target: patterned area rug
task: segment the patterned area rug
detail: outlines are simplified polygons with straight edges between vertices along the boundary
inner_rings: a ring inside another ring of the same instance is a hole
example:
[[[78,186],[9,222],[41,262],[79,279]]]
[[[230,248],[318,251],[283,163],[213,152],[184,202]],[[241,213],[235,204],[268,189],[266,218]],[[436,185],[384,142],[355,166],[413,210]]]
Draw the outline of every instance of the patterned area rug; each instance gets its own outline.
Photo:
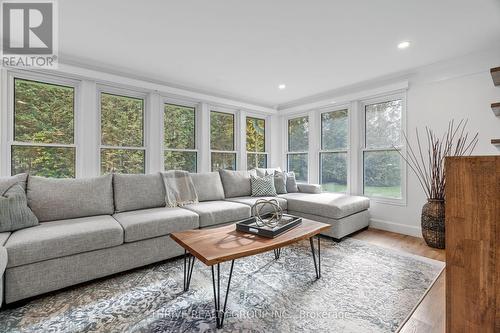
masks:
[[[338,244],[323,238],[322,243],[322,279],[316,280],[309,243],[305,242],[283,249],[279,260],[274,260],[273,252],[236,260],[228,301],[228,312],[222,330],[215,330],[215,321],[212,317],[214,306],[211,270],[199,261],[195,263],[190,290],[183,293],[183,259],[175,259],[83,285],[36,299],[20,307],[0,311],[0,332],[251,332],[289,332],[304,331],[327,332],[395,332],[405,320],[444,267],[444,263],[376,246],[359,240],[347,239]],[[221,275],[228,277],[230,263],[221,264]]]

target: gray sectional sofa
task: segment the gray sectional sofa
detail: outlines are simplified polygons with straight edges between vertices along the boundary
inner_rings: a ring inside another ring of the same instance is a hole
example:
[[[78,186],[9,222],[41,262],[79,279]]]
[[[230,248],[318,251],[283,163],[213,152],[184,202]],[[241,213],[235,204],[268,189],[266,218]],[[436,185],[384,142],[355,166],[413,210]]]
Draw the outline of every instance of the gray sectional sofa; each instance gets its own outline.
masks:
[[[184,251],[168,235],[173,232],[190,229],[212,227],[233,222],[251,216],[251,207],[258,198],[251,196],[250,176],[248,172],[225,173],[221,176],[218,172],[191,174],[200,202],[180,208],[165,208],[165,190],[161,174],[141,175],[108,175],[90,179],[51,179],[22,175],[0,179],[0,188],[15,180],[21,182],[26,189],[29,206],[41,222],[38,226],[0,234],[0,299],[7,304],[87,281],[146,265],[181,255]],[[332,224],[333,228],[327,235],[338,239],[367,226],[369,222],[368,214],[369,202],[367,198],[321,192],[318,185],[298,184],[299,192],[279,195],[277,199],[282,208],[293,214]]]

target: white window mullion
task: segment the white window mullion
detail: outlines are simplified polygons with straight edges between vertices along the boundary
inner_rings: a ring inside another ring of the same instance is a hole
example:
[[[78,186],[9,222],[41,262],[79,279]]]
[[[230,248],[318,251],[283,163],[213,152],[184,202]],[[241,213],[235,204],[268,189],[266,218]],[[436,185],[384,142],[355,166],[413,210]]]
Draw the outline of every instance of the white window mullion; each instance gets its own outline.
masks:
[[[235,131],[238,135],[235,136],[236,143],[235,141],[236,148],[234,148],[238,151],[237,158],[237,170],[247,170],[247,163],[246,140],[246,125],[247,111],[240,110],[236,116],[235,127]]]
[[[163,124],[163,103],[161,103],[161,96],[156,92],[150,92],[147,97],[147,101],[145,109],[145,136],[146,156],[146,173],[151,173],[163,170]]]
[[[210,134],[210,111],[209,107],[207,103],[201,103],[198,109],[198,118],[197,125],[198,131],[197,146],[199,150],[198,159],[198,172],[207,172],[211,171]]]
[[[9,112],[12,98],[10,92],[12,85],[13,80],[8,73],[6,69],[0,69],[0,141],[0,177],[6,176],[10,175],[10,170],[9,163],[10,159],[9,146],[9,129],[10,125],[9,116]]]
[[[81,84],[81,92],[79,95],[79,103],[76,109],[77,119],[75,129],[76,133],[75,138],[77,149],[77,159],[76,172],[78,177],[86,178],[100,175],[99,156],[96,152],[99,150],[100,139],[94,135],[88,135],[88,133],[95,133],[99,132],[99,123],[95,120],[99,118],[99,113],[97,108],[96,95],[96,84],[94,81],[84,80]]]
[[[362,169],[363,165],[361,156],[360,156],[363,128],[362,122],[364,118],[362,117],[358,101],[351,103],[349,115],[350,149],[348,156],[349,170],[348,168],[349,182],[348,187],[349,191],[348,193],[352,195],[362,195]]]
[[[321,130],[318,136],[315,132],[310,130],[313,129],[320,128],[321,124],[321,114],[314,111],[310,111],[308,115],[309,117],[309,144],[308,167],[308,182],[312,183],[319,184],[320,180],[320,169],[319,152],[321,149]]]

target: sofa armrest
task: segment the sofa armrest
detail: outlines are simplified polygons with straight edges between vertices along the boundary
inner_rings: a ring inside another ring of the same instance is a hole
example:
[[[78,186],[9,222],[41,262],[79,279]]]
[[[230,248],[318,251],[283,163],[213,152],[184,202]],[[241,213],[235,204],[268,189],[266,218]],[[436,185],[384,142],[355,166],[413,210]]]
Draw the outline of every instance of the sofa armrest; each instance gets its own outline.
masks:
[[[317,193],[321,193],[321,186],[317,184],[297,184],[297,185],[299,192],[306,193],[316,194]]]
[[[4,284],[4,274],[6,267],[8,258],[7,255],[7,251],[4,247],[0,245],[0,309],[2,305],[4,297],[3,296],[4,292],[3,288]]]

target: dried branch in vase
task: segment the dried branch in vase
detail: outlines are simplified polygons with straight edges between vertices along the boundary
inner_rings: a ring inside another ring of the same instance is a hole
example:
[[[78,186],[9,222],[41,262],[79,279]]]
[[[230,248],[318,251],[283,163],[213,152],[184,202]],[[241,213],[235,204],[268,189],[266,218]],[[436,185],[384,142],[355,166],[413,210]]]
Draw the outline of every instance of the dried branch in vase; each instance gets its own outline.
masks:
[[[468,120],[461,120],[456,127],[453,119],[448,123],[448,129],[441,138],[437,136],[433,130],[427,127],[425,129],[427,147],[423,149],[418,129],[415,130],[416,134],[416,148],[412,147],[409,138],[406,133],[403,133],[407,149],[407,154],[401,148],[396,148],[403,159],[415,174],[428,199],[441,200],[445,200],[445,190],[446,178],[444,165],[445,157],[452,156],[470,156],[478,143],[478,132],[471,139],[466,131]]]

